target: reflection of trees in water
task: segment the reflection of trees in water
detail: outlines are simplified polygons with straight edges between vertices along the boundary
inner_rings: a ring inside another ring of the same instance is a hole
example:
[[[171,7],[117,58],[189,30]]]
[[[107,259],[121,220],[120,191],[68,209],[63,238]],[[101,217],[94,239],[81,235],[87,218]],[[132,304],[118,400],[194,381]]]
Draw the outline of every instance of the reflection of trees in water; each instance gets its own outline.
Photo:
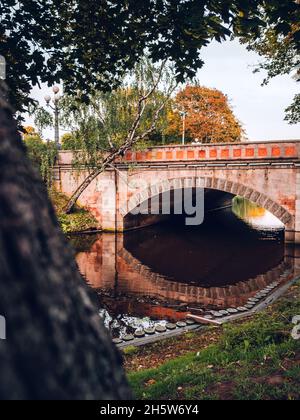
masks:
[[[86,234],[84,235],[72,235],[68,236],[68,238],[69,242],[76,253],[89,251],[93,245],[99,237],[99,235],[91,234],[92,235]]]
[[[262,217],[266,214],[266,210],[265,209],[258,206],[254,203],[242,197],[238,196],[235,196],[232,202],[232,209],[234,213],[234,214],[243,219],[251,218]]]

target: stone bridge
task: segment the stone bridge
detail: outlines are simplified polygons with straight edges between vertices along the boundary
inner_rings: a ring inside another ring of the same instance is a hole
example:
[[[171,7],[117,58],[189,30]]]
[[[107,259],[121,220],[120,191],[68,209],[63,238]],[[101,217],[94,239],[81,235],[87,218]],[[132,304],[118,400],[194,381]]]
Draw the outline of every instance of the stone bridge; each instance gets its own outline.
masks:
[[[285,224],[286,232],[286,241],[300,243],[300,141],[276,141],[278,142],[198,145],[154,147],[143,151],[129,152],[111,168],[94,180],[80,198],[80,204],[88,208],[99,222],[99,228],[109,231],[122,231],[155,223],[159,216],[153,214],[146,217],[132,216],[131,212],[140,205],[171,190],[205,188],[206,191],[216,190],[244,197],[269,211]],[[73,152],[61,151],[55,171],[56,186],[62,192],[70,196],[87,174],[86,169],[76,169],[72,166]]]

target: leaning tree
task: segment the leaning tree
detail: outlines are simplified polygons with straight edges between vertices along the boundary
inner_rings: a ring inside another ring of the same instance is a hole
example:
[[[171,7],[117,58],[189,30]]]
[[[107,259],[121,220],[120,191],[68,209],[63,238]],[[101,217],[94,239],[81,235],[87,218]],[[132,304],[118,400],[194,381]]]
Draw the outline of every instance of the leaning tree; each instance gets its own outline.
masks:
[[[135,71],[130,73],[130,82],[125,78],[122,86],[115,91],[102,95],[98,93],[92,96],[88,106],[79,105],[76,110],[76,105],[71,101],[74,111],[68,106],[63,113],[72,117],[77,126],[76,132],[81,138],[81,150],[74,153],[75,157],[73,164],[83,166],[87,169],[88,174],[72,195],[65,209],[65,213],[71,213],[77,201],[91,183],[95,179],[109,167],[113,167],[116,160],[123,157],[127,151],[138,145],[143,145],[155,131],[164,109],[170,101],[171,96],[177,86],[175,72],[168,62],[164,61],[158,65],[154,65],[146,58],[136,66]],[[92,127],[93,132],[89,132]]]

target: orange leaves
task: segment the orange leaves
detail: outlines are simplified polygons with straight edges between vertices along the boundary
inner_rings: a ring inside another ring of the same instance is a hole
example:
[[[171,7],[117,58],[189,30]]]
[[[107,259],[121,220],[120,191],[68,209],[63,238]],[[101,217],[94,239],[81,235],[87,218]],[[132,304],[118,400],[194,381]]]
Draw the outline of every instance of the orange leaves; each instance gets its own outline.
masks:
[[[180,92],[179,92],[175,100],[174,108],[168,115],[168,129],[167,134],[176,136],[180,136],[182,132],[182,119],[180,115],[181,110],[187,113],[185,125],[187,138],[193,141],[197,139],[204,143],[218,143],[237,142],[241,141],[243,130],[240,123],[234,115],[229,103],[227,96],[220,91],[200,86],[188,86]]]
[[[25,134],[30,135],[36,135],[37,133],[34,127],[30,126],[27,126],[24,128]]]

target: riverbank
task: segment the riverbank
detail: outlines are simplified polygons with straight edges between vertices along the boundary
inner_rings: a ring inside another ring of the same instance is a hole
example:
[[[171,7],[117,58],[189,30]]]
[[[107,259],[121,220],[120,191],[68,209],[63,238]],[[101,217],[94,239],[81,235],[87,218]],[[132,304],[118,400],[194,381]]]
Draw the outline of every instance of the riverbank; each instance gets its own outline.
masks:
[[[70,214],[65,214],[63,210],[67,206],[68,199],[65,195],[54,190],[51,190],[49,194],[50,199],[55,209],[59,222],[64,233],[70,234],[74,233],[89,232],[97,231],[98,227],[96,226],[98,225],[96,220],[91,213],[84,209],[78,206],[75,206],[74,211]]]
[[[146,400],[161,399],[178,400],[182,399],[201,400],[211,399],[228,400],[255,400],[259,399],[268,400],[300,400],[300,340],[293,339],[291,334],[294,327],[292,320],[296,315],[300,315],[300,281],[297,281],[275,304],[259,314],[243,322],[238,322],[220,327],[211,327],[204,331],[189,333],[183,336],[140,348],[127,348],[125,356],[125,367],[127,371],[129,381],[137,398]]]

